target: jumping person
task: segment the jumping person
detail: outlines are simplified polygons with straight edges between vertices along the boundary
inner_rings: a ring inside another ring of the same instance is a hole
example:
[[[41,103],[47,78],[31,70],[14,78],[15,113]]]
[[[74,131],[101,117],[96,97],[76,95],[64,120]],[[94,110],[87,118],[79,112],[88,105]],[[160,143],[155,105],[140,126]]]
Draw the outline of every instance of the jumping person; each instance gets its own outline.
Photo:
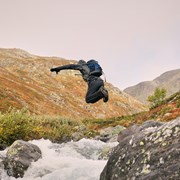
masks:
[[[102,69],[96,60],[90,59],[92,60],[90,60],[86,62],[83,60],[79,60],[77,64],[71,64],[65,65],[50,69],[51,72],[56,72],[57,75],[61,70],[69,70],[67,69],[78,70],[82,75],[83,79],[87,82],[88,86],[88,89],[86,95],[86,103],[94,103],[100,100],[101,99],[103,99],[104,102],[107,102],[109,98],[108,93],[108,92],[104,87],[104,81],[99,77],[101,76],[103,72]]]

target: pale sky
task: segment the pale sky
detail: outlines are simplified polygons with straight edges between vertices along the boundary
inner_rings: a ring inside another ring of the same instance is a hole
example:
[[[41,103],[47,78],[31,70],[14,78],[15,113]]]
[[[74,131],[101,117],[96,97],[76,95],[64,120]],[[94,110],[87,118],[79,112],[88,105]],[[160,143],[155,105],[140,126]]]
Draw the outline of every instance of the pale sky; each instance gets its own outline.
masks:
[[[127,87],[132,86],[143,81],[152,80],[161,74],[167,71],[180,68],[180,0],[0,0],[0,48],[19,48],[25,50],[34,55],[47,56],[53,56],[76,60],[82,59],[86,60],[95,59],[101,64],[106,75],[107,81],[118,87],[122,90]]]

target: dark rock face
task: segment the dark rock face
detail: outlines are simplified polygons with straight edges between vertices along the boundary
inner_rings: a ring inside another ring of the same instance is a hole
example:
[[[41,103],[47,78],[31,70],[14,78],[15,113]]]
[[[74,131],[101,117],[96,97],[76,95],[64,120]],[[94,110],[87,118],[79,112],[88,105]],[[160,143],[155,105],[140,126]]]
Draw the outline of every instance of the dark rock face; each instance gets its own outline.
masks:
[[[152,121],[147,122],[140,127],[136,126],[129,128],[125,130],[120,134],[118,138],[119,144],[114,150],[107,163],[102,173],[101,172],[100,180],[171,180],[180,180],[180,118],[167,123],[162,124],[158,122]]]
[[[17,177],[15,178],[22,177],[23,177],[24,173],[24,172],[30,165],[32,161],[37,161],[40,157],[41,159],[41,151],[37,146],[27,142],[19,140],[17,140],[10,146],[7,152],[6,157],[3,162],[4,163],[4,167],[7,171],[7,174],[10,176]]]
[[[0,144],[0,151],[5,150],[7,146],[2,144]]]

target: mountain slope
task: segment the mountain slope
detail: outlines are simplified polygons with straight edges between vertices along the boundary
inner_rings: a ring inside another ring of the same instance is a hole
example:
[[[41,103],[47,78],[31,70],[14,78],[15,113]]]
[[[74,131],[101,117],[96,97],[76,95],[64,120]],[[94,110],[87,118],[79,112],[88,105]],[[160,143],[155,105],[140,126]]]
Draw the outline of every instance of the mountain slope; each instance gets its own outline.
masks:
[[[102,100],[95,104],[86,104],[84,99],[86,92],[87,86],[80,76],[75,75],[79,72],[71,70],[67,71],[62,71],[57,75],[49,71],[50,68],[70,63],[74,63],[77,61],[70,60],[66,60],[62,58],[52,57],[43,57],[32,55],[25,51],[18,49],[0,49],[0,111],[4,112],[8,110],[9,107],[14,107],[20,109],[24,107],[28,108],[31,112],[42,115],[42,114],[49,115],[60,115],[66,117],[78,118],[82,119],[87,118],[105,118],[118,116],[131,114],[146,110],[146,107],[139,102],[108,83],[106,85],[110,95],[110,99],[108,103],[104,104]]]
[[[129,94],[138,100],[146,104],[147,104],[147,99],[149,95],[153,94],[154,90],[158,87],[161,88],[165,88],[167,91],[167,96],[173,95],[172,94],[180,91],[180,69],[175,69],[177,70],[172,70],[164,73],[155,79],[151,81],[148,81],[142,82],[134,86],[126,88],[124,91],[125,92]]]

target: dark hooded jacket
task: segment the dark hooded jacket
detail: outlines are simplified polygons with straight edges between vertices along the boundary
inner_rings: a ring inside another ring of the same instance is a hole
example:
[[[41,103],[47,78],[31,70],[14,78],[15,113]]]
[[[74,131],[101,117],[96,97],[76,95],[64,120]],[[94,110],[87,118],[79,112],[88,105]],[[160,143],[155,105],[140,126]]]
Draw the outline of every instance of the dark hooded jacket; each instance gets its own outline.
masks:
[[[91,71],[87,64],[84,60],[79,60],[77,64],[70,64],[61,66],[54,68],[51,69],[52,73],[54,71],[57,73],[62,70],[72,69],[73,70],[79,70],[82,75],[83,79],[87,82],[88,86],[88,89],[86,95],[86,102],[89,103],[94,103],[101,99],[105,97],[104,93],[102,92],[101,87],[104,87],[104,83],[102,79],[99,76],[98,77],[96,72],[95,74],[93,73],[97,71]],[[108,100],[108,93],[105,94],[107,94],[106,97],[107,96],[104,102],[107,102]]]
[[[62,70],[72,69],[73,70],[79,70],[82,75],[83,79],[87,82],[89,83],[91,80],[96,79],[98,78],[96,77],[92,74],[90,74],[90,71],[88,67],[86,62],[83,60],[79,60],[77,64],[70,64],[61,66],[54,68],[53,69],[57,72],[61,71]]]

